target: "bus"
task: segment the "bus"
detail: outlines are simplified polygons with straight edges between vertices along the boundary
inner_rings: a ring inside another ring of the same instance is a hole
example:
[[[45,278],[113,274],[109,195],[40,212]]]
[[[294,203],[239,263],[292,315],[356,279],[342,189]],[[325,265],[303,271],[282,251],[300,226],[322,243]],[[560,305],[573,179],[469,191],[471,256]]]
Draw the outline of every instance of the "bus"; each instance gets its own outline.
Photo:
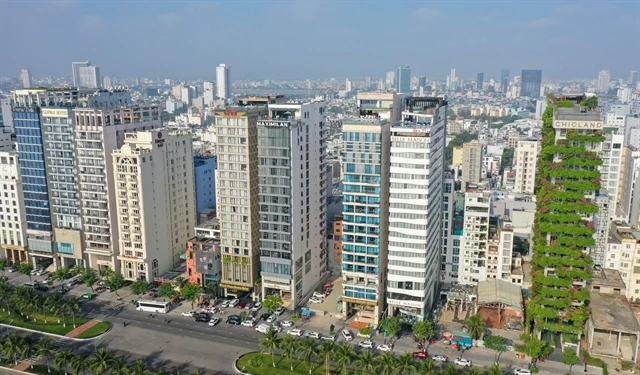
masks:
[[[154,313],[168,313],[171,303],[171,302],[156,301],[150,300],[139,300],[136,306],[136,310]]]

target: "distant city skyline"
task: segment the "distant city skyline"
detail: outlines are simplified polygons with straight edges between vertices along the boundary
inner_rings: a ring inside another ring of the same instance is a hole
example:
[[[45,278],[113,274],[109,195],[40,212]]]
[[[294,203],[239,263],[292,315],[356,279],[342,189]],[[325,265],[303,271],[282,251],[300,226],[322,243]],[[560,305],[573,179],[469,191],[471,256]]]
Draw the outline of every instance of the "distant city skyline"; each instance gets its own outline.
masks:
[[[330,2],[295,1],[191,2],[85,2],[70,0],[44,2],[24,1],[2,1],[0,16],[0,76],[18,77],[22,69],[30,69],[33,77],[70,76],[69,66],[72,61],[93,61],[109,77],[155,77],[214,78],[217,64],[224,63],[233,67],[234,80],[253,79],[312,79],[354,77],[384,77],[384,73],[401,65],[410,65],[414,76],[424,75],[431,79],[444,79],[453,66],[461,77],[474,77],[479,70],[485,73],[485,79],[499,77],[502,68],[507,67],[514,73],[525,69],[541,69],[546,80],[585,78],[596,78],[600,70],[609,70],[614,78],[627,78],[632,70],[640,70],[640,21],[636,2],[610,1],[599,7],[572,2],[492,2],[479,4],[458,2],[412,3],[372,2],[364,7],[362,1]],[[65,36],[65,40],[43,38],[41,33],[24,28],[24,20]],[[430,48],[413,49],[414,38],[405,37],[417,33],[426,35]],[[376,41],[374,46],[359,48],[350,41],[363,36]],[[275,25],[286,25],[294,33],[272,33]],[[593,46],[607,45],[609,53],[593,53]],[[592,29],[594,24],[602,30],[584,38],[584,30]],[[429,37],[430,30],[446,30],[435,37]],[[452,20],[466,27],[446,27]],[[566,64],[559,61],[589,61],[581,64]],[[296,44],[296,50],[287,49],[287,44]],[[436,58],[431,51],[442,51]],[[22,30],[17,39],[15,30]]]

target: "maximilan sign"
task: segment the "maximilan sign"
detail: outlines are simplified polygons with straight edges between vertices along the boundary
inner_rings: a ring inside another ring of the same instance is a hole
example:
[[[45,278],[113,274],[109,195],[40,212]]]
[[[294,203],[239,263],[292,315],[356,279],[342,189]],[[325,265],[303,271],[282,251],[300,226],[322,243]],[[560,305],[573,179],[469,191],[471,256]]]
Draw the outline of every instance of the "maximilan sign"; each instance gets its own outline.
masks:
[[[578,129],[603,129],[603,121],[583,121],[561,120],[556,120],[552,123],[554,128]]]
[[[266,120],[260,120],[262,121],[257,121],[257,125],[259,126],[272,127],[289,127],[291,122],[287,121],[274,121],[270,120],[264,121]]]

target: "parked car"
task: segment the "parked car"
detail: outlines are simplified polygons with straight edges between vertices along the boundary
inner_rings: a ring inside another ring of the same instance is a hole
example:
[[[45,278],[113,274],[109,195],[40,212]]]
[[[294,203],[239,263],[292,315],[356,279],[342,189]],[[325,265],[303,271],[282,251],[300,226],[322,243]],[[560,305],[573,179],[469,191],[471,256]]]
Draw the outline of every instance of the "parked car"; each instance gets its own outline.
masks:
[[[220,307],[228,307],[230,302],[229,300],[223,300],[221,304],[220,303]]]
[[[240,302],[240,300],[238,299],[234,299],[230,301],[229,304],[230,307],[236,307]]]
[[[204,309],[204,311],[209,313],[214,314],[219,312],[219,309],[216,307],[208,307]]]
[[[360,347],[370,349],[374,347],[374,343],[372,341],[366,340],[367,341],[362,341],[357,345]]]
[[[271,328],[275,330],[275,331],[279,333],[280,332],[282,332],[282,327],[278,325],[274,325],[276,324],[272,325],[271,324]]]
[[[514,370],[514,375],[531,375],[532,373],[529,369],[525,369],[519,368]]]
[[[323,299],[317,297],[313,297],[309,299],[309,302],[312,303],[322,303],[323,301]]]
[[[302,336],[304,331],[300,329],[291,329],[287,331],[287,334],[293,336]]]
[[[253,302],[250,302],[246,303],[246,304],[244,308],[247,310],[251,310],[254,304]]]
[[[267,313],[263,313],[260,318],[263,321],[267,321],[272,315],[273,314]]]
[[[210,320],[207,314],[197,314],[195,317],[195,321],[201,323],[208,323]]]
[[[266,321],[269,323],[272,323],[276,321],[277,319],[277,315],[275,314],[273,314],[269,316]]]
[[[285,308],[283,307],[279,307],[275,312],[276,315],[278,316],[282,315],[285,311]]]
[[[319,292],[314,292],[313,295],[313,297],[320,298],[325,298],[325,293]]]
[[[226,321],[227,324],[235,325],[239,325],[241,324],[241,320],[239,316],[237,315],[229,315]]]
[[[371,332],[367,333],[362,332],[358,332],[357,336],[364,338],[370,338],[372,337],[372,333]]]
[[[322,340],[334,341],[335,343],[336,339],[336,335],[324,334],[321,337]]]
[[[421,359],[424,360],[428,358],[428,354],[424,352],[414,352],[413,351],[412,356],[417,359]]]
[[[346,330],[342,330],[341,335],[342,333],[343,338],[347,341],[351,341],[353,340],[353,336],[350,331]]]
[[[255,311],[259,311],[261,308],[261,303],[259,302],[257,302],[253,305],[252,310]]]
[[[472,366],[472,362],[470,360],[462,358],[458,358],[453,362],[457,365],[468,367]]]
[[[213,326],[217,325],[220,321],[220,318],[216,317],[214,317],[210,319],[208,324],[210,325],[208,326]]]
[[[294,323],[293,322],[289,320],[284,320],[286,321],[282,321],[281,324],[284,327],[293,327],[294,325]]]
[[[253,319],[247,319],[241,323],[242,326],[249,327],[254,327],[256,325],[256,321]]]
[[[81,298],[90,300],[94,298],[95,298],[95,294],[93,293],[86,293],[82,294]]]
[[[392,346],[387,344],[383,344],[385,345],[378,345],[377,349],[380,351],[385,352],[391,352],[392,350]]]
[[[195,311],[191,310],[187,311],[183,312],[182,311],[181,316],[189,317],[193,317],[195,315]]]
[[[448,358],[446,356],[442,355],[434,355],[432,358],[433,361],[441,362],[445,363],[448,362]]]
[[[236,308],[237,307],[239,309],[244,309],[244,308],[246,304],[245,302],[241,301],[237,304]]]
[[[6,270],[8,271],[6,272],[13,273],[17,271],[17,269],[12,267]]]

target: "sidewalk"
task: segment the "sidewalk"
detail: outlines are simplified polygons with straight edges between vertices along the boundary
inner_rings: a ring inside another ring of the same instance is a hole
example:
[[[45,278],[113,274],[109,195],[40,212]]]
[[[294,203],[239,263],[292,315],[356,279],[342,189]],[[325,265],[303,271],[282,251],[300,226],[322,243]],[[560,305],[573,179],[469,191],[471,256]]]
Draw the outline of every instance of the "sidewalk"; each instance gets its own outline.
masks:
[[[66,334],[65,337],[74,338],[76,337],[85,331],[89,329],[99,323],[100,321],[96,320],[92,320],[85,323]]]
[[[12,368],[14,370],[18,371],[22,371],[26,372],[26,370],[30,368],[31,364],[27,362],[20,362],[20,363]]]

